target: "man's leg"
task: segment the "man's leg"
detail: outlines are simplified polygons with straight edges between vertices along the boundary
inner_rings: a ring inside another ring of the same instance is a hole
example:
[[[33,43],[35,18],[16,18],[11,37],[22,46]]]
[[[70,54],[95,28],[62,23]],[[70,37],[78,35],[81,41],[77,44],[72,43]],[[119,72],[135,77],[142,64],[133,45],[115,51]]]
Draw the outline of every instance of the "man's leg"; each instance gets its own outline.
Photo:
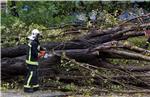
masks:
[[[32,65],[28,64],[27,63],[27,67],[28,71],[27,70],[28,73],[25,79],[24,86],[24,92],[32,93],[33,91],[33,89],[31,85],[32,85],[31,80],[32,82],[33,74]]]
[[[33,70],[33,74],[32,85],[34,91],[37,91],[39,88],[38,73],[38,66],[34,66]]]

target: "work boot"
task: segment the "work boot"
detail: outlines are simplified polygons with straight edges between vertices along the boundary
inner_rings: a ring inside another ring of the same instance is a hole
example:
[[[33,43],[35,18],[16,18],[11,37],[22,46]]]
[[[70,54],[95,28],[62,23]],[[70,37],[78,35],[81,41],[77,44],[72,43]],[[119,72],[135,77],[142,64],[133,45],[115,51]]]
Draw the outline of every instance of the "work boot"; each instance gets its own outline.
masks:
[[[33,88],[24,88],[24,92],[29,93],[33,93],[34,92]]]

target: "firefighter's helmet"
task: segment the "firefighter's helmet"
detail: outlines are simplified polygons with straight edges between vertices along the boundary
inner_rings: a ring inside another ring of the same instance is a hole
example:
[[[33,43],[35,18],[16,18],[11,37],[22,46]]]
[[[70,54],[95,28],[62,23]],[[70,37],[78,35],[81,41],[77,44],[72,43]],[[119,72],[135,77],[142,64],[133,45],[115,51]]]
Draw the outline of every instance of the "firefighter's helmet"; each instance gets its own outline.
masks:
[[[27,37],[31,40],[33,40],[39,35],[41,35],[41,33],[38,29],[34,29],[33,31],[32,29],[31,35]]]

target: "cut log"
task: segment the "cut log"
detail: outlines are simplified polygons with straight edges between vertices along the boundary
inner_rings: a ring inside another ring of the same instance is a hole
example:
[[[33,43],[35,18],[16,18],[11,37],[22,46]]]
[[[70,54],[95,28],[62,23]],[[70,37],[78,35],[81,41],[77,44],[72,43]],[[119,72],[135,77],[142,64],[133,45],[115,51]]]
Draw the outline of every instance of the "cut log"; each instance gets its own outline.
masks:
[[[1,50],[1,56],[2,58],[7,57],[11,58],[21,56],[26,55],[26,53],[27,45],[21,45],[13,47],[3,48]],[[53,49],[57,49],[55,50],[60,49],[60,50],[67,49],[72,49],[85,48],[84,45],[85,44],[80,44],[73,42],[59,43],[61,42],[48,42],[50,43],[46,43],[43,45],[42,46],[47,48],[48,50]]]
[[[126,50],[126,49],[130,51],[135,51],[133,52],[141,53],[149,55],[150,54],[150,50],[147,50],[136,46],[132,45],[125,41],[126,42],[114,41],[109,41],[111,42],[107,42],[100,45],[98,45],[94,48],[92,48],[91,47],[90,52],[98,50],[102,50],[114,48],[121,48]]]
[[[146,34],[143,32],[139,32],[135,31],[137,32],[131,32],[127,33],[118,39],[119,40],[125,40],[129,38],[135,37],[144,36]]]
[[[112,34],[116,32],[120,31],[124,28],[120,27],[114,27],[116,28],[111,28],[106,30],[102,30],[101,32],[101,30],[97,30],[94,32],[92,32],[84,37],[82,38],[89,39],[99,36],[102,36],[108,34],[106,35],[111,34]]]
[[[62,43],[58,42],[52,42],[46,43],[43,45],[42,46],[47,48],[48,50],[53,49],[57,50],[68,49],[85,49],[97,44],[100,44],[114,40],[123,39],[120,37],[123,37],[121,36],[127,32],[136,30],[137,28],[141,28],[148,27],[150,24],[150,23],[146,23],[148,24],[143,24],[137,27],[136,26],[134,27],[123,29],[124,30],[115,33],[103,35],[102,36],[98,36],[94,38],[89,39],[87,40],[82,38],[77,40],[73,40],[69,42]],[[26,50],[27,46],[25,45],[21,45],[14,47],[2,48],[1,51],[1,56],[2,58],[7,57],[11,57],[9,58],[20,56],[22,56],[26,54]],[[118,29],[116,30],[118,31]],[[108,31],[109,33],[109,30]]]
[[[86,52],[88,52],[87,48],[86,50],[75,50],[59,51],[55,51],[59,54],[63,53],[61,52],[66,52],[66,55],[70,58],[74,59],[79,62],[88,63],[93,65],[94,66],[102,67],[104,68],[113,69],[126,70],[134,72],[136,71],[139,72],[144,71],[148,71],[150,70],[150,66],[149,65],[141,67],[140,66],[138,67],[131,66],[127,67],[123,67],[118,65],[113,65],[103,61],[99,60],[97,56],[98,53],[94,53],[90,54]],[[0,61],[2,61],[1,64],[2,75],[2,79],[5,78],[9,78],[7,77],[13,76],[24,75],[26,71],[25,60],[25,56],[21,56],[23,57],[11,58],[4,58]],[[45,68],[50,68],[58,64],[59,66],[60,62],[60,57],[53,55],[51,55],[48,59],[42,60],[40,60],[40,69]]]
[[[25,66],[25,62],[26,56],[21,56],[23,57],[9,58],[2,58],[1,63],[2,73],[2,77],[5,77],[6,73],[8,75],[18,75],[22,74],[20,75],[24,74],[25,70],[26,70]],[[97,55],[93,53],[93,54],[86,53],[89,51],[86,49],[81,50],[83,49],[80,50],[69,50],[65,51],[68,57],[70,57],[76,59],[77,61],[84,62],[92,63],[93,61],[90,60],[92,59],[96,59],[97,57]],[[40,60],[40,68],[48,68],[54,65],[55,66],[56,64],[60,64],[60,57],[53,55],[52,55],[47,59]],[[63,50],[58,50],[60,51],[55,51],[59,54],[60,54],[64,52]]]
[[[7,78],[11,78],[19,75],[25,75],[27,70],[25,60],[26,56],[21,56],[23,57],[11,58],[6,58],[8,59],[4,58],[2,59],[1,66],[2,69],[1,70],[2,73],[1,74],[2,80]],[[42,68],[49,68],[50,66],[60,64],[60,57],[56,56],[52,56],[47,59],[45,60],[40,60],[39,67]]]
[[[150,62],[150,57],[148,56],[147,56],[137,53],[130,52],[121,50],[117,50],[113,49],[107,50],[108,49],[104,50],[101,49],[97,50],[101,53],[98,55],[107,54],[103,56],[107,57],[112,58],[110,57],[115,58],[121,58],[128,59],[141,60]]]

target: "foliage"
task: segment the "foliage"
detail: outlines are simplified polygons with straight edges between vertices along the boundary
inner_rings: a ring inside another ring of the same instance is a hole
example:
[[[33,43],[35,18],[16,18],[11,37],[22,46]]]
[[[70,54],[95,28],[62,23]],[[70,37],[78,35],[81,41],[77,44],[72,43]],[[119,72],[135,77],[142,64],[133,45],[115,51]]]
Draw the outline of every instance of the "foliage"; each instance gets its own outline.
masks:
[[[67,11],[71,11],[69,9],[71,5],[70,6],[70,3],[68,7],[66,7],[68,3],[64,2],[55,2],[51,1],[53,2],[45,1],[32,1],[28,2],[24,1],[18,1],[16,2],[17,6],[17,12],[18,10],[20,20],[24,22],[28,25],[32,24],[33,23],[41,25],[41,24],[46,26],[48,27],[54,25],[60,24],[64,22],[64,23],[68,22],[68,19],[72,19],[72,17],[68,15]],[[29,7],[25,10],[24,11],[24,6],[25,6]],[[11,5],[11,2],[8,2],[8,5]],[[10,9],[12,8],[8,8],[10,14]]]
[[[138,46],[139,47],[143,47],[144,46],[146,41],[147,41],[148,37],[143,36],[145,37],[143,37],[142,35],[141,37],[129,38],[128,41],[134,45]]]
[[[99,28],[105,29],[106,28],[111,27],[118,24],[119,22],[115,16],[114,15],[116,11],[120,10],[122,11],[127,9],[131,7],[132,4],[128,1],[129,2],[110,1],[112,2],[92,1],[64,1],[60,2],[54,1],[16,1],[16,7],[18,14],[19,12],[19,17],[15,17],[11,15],[11,9],[10,4],[11,6],[11,1],[8,1],[8,11],[7,13],[3,11],[1,17],[2,17],[1,22],[2,22],[1,26],[2,36],[2,46],[10,46],[15,45],[22,44],[26,43],[26,36],[28,36],[32,29],[37,28],[43,32],[44,32],[44,37],[42,40],[43,42],[50,41],[62,41],[70,39],[72,39],[72,36],[66,37],[65,38],[59,37],[49,38],[49,36],[56,36],[64,33],[63,32],[62,29],[55,30],[51,29],[50,31],[49,27],[62,25],[72,23],[75,19],[73,13],[78,13],[83,12],[87,14],[93,10],[99,10],[101,15],[97,18],[100,20],[98,24]],[[149,2],[145,4],[149,5]]]
[[[76,90],[77,87],[73,84],[75,83],[70,83],[72,84],[69,84],[63,87],[62,90],[65,91],[72,91],[72,92]]]
[[[100,11],[105,10],[105,11],[114,15],[116,11],[121,11],[129,9],[133,5],[128,1],[124,2],[114,1],[107,2],[103,1],[104,2],[100,1],[63,1],[60,2],[56,1],[29,1],[31,2],[25,1],[17,1],[16,3],[17,7],[16,7],[19,14],[19,19],[24,22],[28,25],[32,24],[32,23],[41,25],[41,24],[47,27],[52,26],[68,23],[74,20],[75,17],[72,15],[70,14],[74,13],[83,12],[87,13],[92,11],[93,10],[98,10]],[[11,11],[10,8],[11,3],[12,2],[8,1],[8,12],[10,15]],[[149,5],[148,1],[147,3],[146,1],[147,6]],[[26,5],[28,7],[25,9]],[[2,17],[3,19],[3,16]]]
[[[97,9],[102,10],[103,14],[100,18],[101,18],[102,22],[101,20],[99,27],[103,29],[106,28],[111,27],[118,24],[119,21],[118,21],[114,15],[117,10],[125,10],[131,7],[132,6],[128,3],[130,2],[125,3],[119,2],[97,2],[90,1],[90,2],[85,1],[81,3],[79,0],[78,2],[72,1],[55,2],[43,1],[32,1],[28,2],[24,1],[17,1],[17,10],[19,14],[19,17],[15,17],[10,14],[10,8],[8,8],[9,13],[2,13],[2,17],[1,22],[2,22],[1,26],[2,36],[2,42],[3,40],[2,46],[10,46],[27,43],[26,42],[26,37],[30,34],[32,30],[36,28],[43,32],[43,37],[42,42],[53,41],[62,41],[72,39],[72,36],[66,37],[59,37],[49,38],[49,36],[57,36],[63,34],[63,29],[49,29],[49,27],[53,26],[64,25],[64,24],[72,22],[74,20],[74,16],[71,16],[71,13],[76,12],[85,11],[85,13],[87,13],[94,9]],[[74,69],[79,69],[77,65],[70,62],[71,61],[68,62],[64,60],[62,60],[61,68],[58,69],[63,69],[64,73],[65,71],[69,72]],[[134,38],[127,40],[138,46],[142,47],[145,41],[146,41],[145,38]],[[72,83],[63,87],[64,90],[72,91],[76,91],[76,86]],[[129,61],[125,60],[112,60],[110,61],[115,64],[126,63],[124,64],[129,63]],[[80,69],[79,71],[82,71],[82,75],[86,75],[94,77],[96,71],[90,73]],[[16,84],[8,83],[4,83],[3,86],[5,88],[10,88],[8,87],[14,88]],[[112,72],[104,71],[105,70],[100,70],[96,72],[106,75],[112,75]],[[94,83],[94,79],[90,78],[89,80],[85,80],[85,81],[88,85],[92,85]],[[118,90],[122,87],[115,85],[108,88],[111,89],[116,89]],[[86,90],[84,94],[87,95],[91,95],[92,90],[88,89],[89,90]],[[134,64],[135,63],[141,64],[145,64],[147,63],[142,63],[138,61],[130,61],[130,63]],[[30,6],[28,10],[23,10],[22,7],[26,5]],[[106,79],[104,83],[101,84],[108,84],[107,80]],[[9,6],[11,2],[8,2]],[[47,80],[49,79],[44,79]]]

